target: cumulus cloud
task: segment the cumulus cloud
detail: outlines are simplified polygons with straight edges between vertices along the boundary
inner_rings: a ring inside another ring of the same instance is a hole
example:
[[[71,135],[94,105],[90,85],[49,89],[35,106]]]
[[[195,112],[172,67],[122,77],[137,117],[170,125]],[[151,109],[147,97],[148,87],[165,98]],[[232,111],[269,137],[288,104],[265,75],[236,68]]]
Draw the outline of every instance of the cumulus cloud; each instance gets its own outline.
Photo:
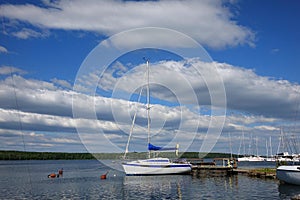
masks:
[[[255,114],[273,117],[293,118],[297,112],[299,103],[300,87],[298,84],[294,84],[284,80],[277,80],[270,77],[263,77],[258,75],[252,70],[245,69],[222,63],[218,63],[217,66],[219,72],[222,76],[226,90],[228,107],[237,110],[241,110]]]
[[[151,90],[151,94],[156,98],[172,102],[181,100],[180,104],[188,104],[195,103],[191,94],[196,94],[199,105],[216,106],[211,103],[211,93],[221,93],[222,88],[215,87],[211,92],[208,84],[214,85],[218,80],[214,77],[220,76],[226,90],[226,94],[227,108],[257,115],[261,115],[270,117],[289,118],[293,118],[298,109],[300,94],[300,86],[289,82],[285,80],[278,80],[268,77],[259,76],[252,70],[234,66],[224,63],[206,63],[196,59],[190,59],[181,61],[163,61],[155,63],[151,63],[151,68],[150,83],[152,83]],[[114,76],[115,70],[107,70],[101,77],[99,83],[99,87],[106,90],[122,90],[131,93],[141,86],[145,85],[145,65],[141,65],[132,70],[121,77]],[[215,70],[208,70],[215,67]]]
[[[254,34],[252,30],[239,24],[233,18],[233,14],[227,6],[220,0],[211,1],[207,0],[203,1],[190,0],[182,1],[179,0],[173,1],[162,0],[158,1],[135,1],[107,0],[101,1],[91,0],[83,2],[79,0],[72,1],[62,0],[60,1],[50,1],[43,7],[30,4],[19,5],[7,4],[0,6],[0,15],[13,20],[17,20],[28,23],[36,27],[52,29],[77,30],[81,30],[97,32],[109,36],[115,33],[133,28],[154,27],[160,27],[173,29],[184,33],[195,39],[202,44],[215,48],[219,48],[247,44],[253,46]],[[31,29],[23,28],[14,35],[24,39],[30,36],[37,37],[44,36],[45,34],[39,33]],[[144,43],[146,38],[138,38]],[[147,41],[150,38],[146,37]]]
[[[117,126],[113,123],[106,121],[99,123],[95,120],[87,119],[74,119],[70,117],[57,116],[53,115],[24,112],[16,110],[10,110],[0,109],[0,124],[4,127],[9,128],[9,125],[4,125],[11,123],[17,124],[20,117],[24,129],[32,130],[45,131],[53,131],[58,128],[61,130],[70,131],[70,132],[74,131],[77,125],[87,130],[97,130],[101,128],[108,130],[117,130]]]
[[[59,145],[72,143],[76,146],[79,142],[78,135],[75,139],[76,129],[80,131],[80,136],[83,141],[91,146],[91,150],[96,151],[104,150],[98,146],[103,141],[109,141],[117,146],[120,152],[124,149],[134,113],[138,110],[134,135],[134,140],[139,142],[145,139],[147,115],[144,103],[137,103],[118,95],[110,97],[105,97],[98,95],[93,96],[71,90],[61,86],[67,83],[62,80],[56,79],[45,81],[25,78],[16,74],[11,77],[3,76],[0,82],[0,129],[1,145],[13,147],[16,143],[11,138],[21,138],[20,122],[27,138],[31,138],[28,142],[36,145],[40,144],[40,149],[53,145],[51,148],[55,148]],[[152,139],[159,144],[173,144],[179,141],[183,148],[189,147],[191,141],[197,140],[197,145],[193,144],[191,150],[198,151],[210,124],[214,128],[218,123],[218,113],[212,116],[210,110],[211,103],[207,85],[202,77],[195,73],[192,66],[197,66],[200,71],[210,66],[212,63],[204,63],[196,59],[182,61],[163,61],[151,64],[151,91],[153,95],[151,111],[151,128]],[[295,129],[289,132],[294,133],[299,129],[294,117],[299,108],[299,85],[293,84],[283,80],[275,80],[271,78],[259,76],[253,70],[249,70],[223,63],[213,63],[219,73],[223,80],[227,95],[227,115],[222,134],[230,133],[237,136],[231,141],[234,145],[239,146],[239,137],[243,131],[247,137],[252,133],[258,136],[274,135],[278,138],[280,125],[287,129],[288,125],[294,125]],[[99,83],[100,88],[102,79],[106,83],[103,89],[109,92],[115,89],[128,93],[140,91],[140,87],[144,85],[145,69],[143,64],[130,70],[121,63],[117,63],[103,75]],[[195,92],[200,107],[191,104],[191,95],[186,91]],[[82,114],[80,118],[73,115],[72,108],[76,102],[77,111]],[[214,75],[205,78],[210,78],[209,82],[213,85]],[[177,90],[169,91],[167,85],[171,85]],[[161,87],[158,83],[164,83],[165,87]],[[102,131],[104,137],[100,137]]]

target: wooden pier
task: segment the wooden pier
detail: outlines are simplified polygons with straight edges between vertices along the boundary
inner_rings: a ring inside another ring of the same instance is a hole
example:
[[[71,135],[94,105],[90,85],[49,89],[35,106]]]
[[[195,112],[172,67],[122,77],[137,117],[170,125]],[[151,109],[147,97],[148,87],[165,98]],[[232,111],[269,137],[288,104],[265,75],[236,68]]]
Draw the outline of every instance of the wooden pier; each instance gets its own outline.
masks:
[[[276,169],[265,168],[261,169],[238,169],[237,166],[237,162],[235,159],[223,158],[216,158],[211,162],[205,162],[204,163],[202,159],[192,159],[188,160],[192,165],[192,170],[191,174],[194,176],[204,177],[207,176],[229,176],[237,174],[241,174],[246,175],[250,177],[268,179],[276,179]]]
[[[192,169],[192,175],[195,176],[223,176],[232,175],[234,172],[232,168],[233,167],[225,167],[219,166],[221,167],[215,166],[193,166]]]
[[[242,174],[246,175],[250,177],[258,178],[269,179],[276,179],[276,169],[271,169],[265,168],[267,169],[233,169],[234,173],[238,174]]]
[[[236,168],[236,161],[232,159],[224,158],[217,158],[212,161],[214,162],[203,162],[203,160],[201,159],[192,159],[188,161],[192,164],[192,172],[191,172],[193,176],[224,176],[231,175],[235,173],[234,168]]]

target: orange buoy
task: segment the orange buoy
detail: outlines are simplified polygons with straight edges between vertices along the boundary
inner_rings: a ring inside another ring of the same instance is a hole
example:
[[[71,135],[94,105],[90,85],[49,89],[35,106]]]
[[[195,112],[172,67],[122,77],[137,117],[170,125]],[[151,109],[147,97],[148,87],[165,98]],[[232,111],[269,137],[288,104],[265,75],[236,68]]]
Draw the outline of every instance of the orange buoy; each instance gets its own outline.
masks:
[[[56,178],[57,175],[54,173],[52,173],[48,175],[48,178]]]
[[[106,179],[106,177],[109,172],[108,170],[106,173],[101,175],[100,178],[102,179]]]
[[[104,175],[101,175],[101,179],[106,179],[106,174],[102,174]]]

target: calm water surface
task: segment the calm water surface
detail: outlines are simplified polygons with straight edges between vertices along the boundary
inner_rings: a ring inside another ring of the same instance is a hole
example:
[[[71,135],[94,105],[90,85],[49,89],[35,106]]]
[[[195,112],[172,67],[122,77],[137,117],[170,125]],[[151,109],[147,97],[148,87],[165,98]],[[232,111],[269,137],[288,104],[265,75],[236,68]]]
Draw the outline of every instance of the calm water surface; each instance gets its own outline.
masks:
[[[228,177],[197,177],[189,175],[163,176],[155,176],[139,177],[125,176],[124,173],[111,169],[97,160],[84,160],[80,161],[68,160],[61,160],[57,161],[0,161],[0,189],[1,187],[0,199],[289,199],[295,195],[300,194],[300,186],[295,186],[284,184],[280,184],[275,180],[267,180],[247,177],[243,175],[239,175]],[[63,177],[51,179],[47,178],[48,174],[57,172],[60,167],[64,169]],[[101,180],[100,176],[109,170],[109,173],[106,180]],[[256,165],[249,166],[245,165],[240,167],[257,167]]]

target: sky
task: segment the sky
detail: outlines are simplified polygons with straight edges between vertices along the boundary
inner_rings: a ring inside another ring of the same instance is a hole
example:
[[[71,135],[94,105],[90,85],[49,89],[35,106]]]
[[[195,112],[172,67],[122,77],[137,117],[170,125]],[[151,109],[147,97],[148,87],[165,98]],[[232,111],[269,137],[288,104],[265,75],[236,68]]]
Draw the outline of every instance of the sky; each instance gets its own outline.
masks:
[[[0,138],[1,150],[72,152],[123,152],[132,128],[132,121],[135,120],[130,142],[129,151],[146,151],[147,145],[146,85],[147,81],[145,59],[150,61],[151,143],[171,148],[179,142],[181,151],[202,151],[245,153],[266,155],[280,151],[299,153],[300,70],[299,51],[300,35],[299,12],[300,2],[296,0],[243,0],[225,1],[219,0],[179,0],[169,1],[165,0],[151,1],[92,0],[84,1],[77,0],[7,1],[1,0],[0,5]]]

